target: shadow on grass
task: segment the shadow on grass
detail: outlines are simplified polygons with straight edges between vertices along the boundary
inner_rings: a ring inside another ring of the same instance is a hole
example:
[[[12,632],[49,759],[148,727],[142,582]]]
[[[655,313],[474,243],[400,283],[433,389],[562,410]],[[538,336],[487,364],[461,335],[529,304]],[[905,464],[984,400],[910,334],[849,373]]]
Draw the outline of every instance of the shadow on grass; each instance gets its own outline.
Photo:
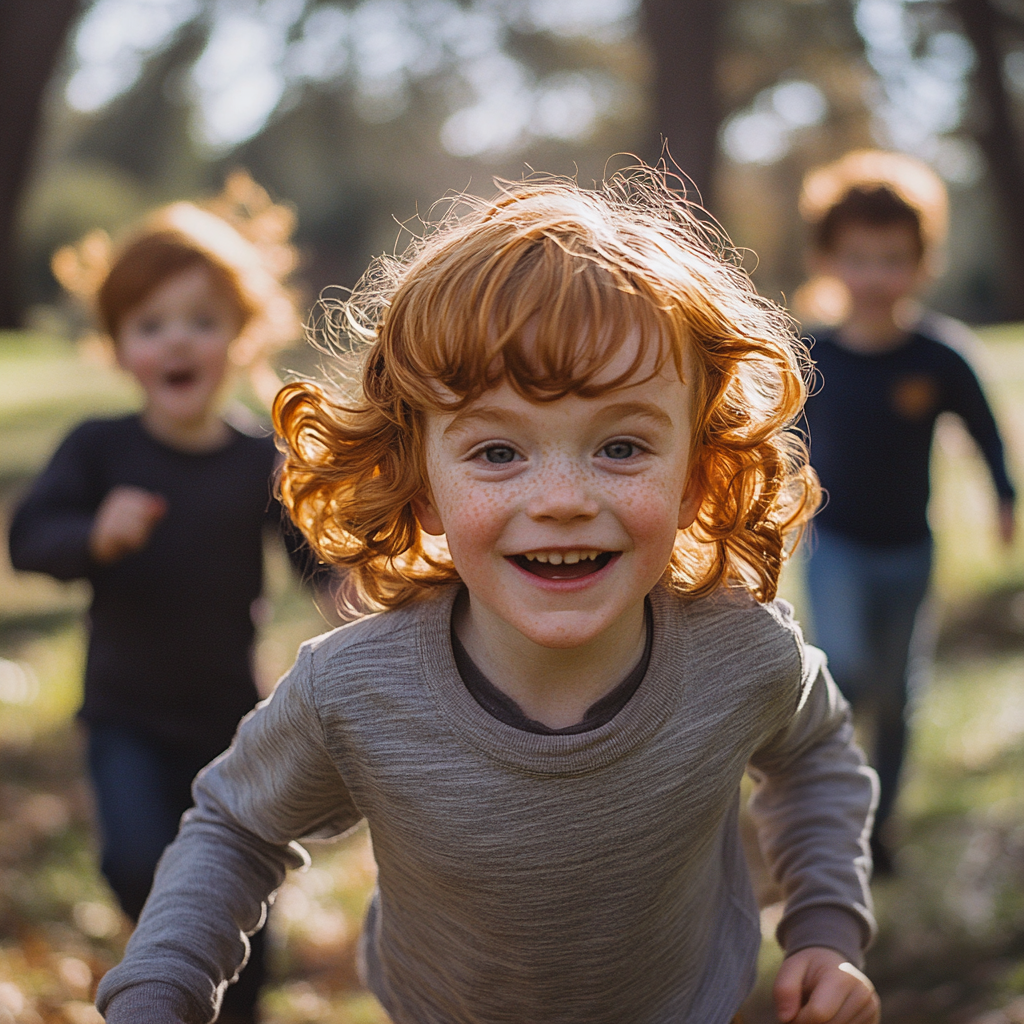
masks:
[[[62,609],[16,615],[0,616],[0,645],[5,647],[15,645],[28,636],[44,636],[71,627],[80,617],[78,610]]]
[[[947,615],[938,636],[937,657],[944,660],[1024,652],[1024,587],[1016,584],[996,589],[957,608]]]

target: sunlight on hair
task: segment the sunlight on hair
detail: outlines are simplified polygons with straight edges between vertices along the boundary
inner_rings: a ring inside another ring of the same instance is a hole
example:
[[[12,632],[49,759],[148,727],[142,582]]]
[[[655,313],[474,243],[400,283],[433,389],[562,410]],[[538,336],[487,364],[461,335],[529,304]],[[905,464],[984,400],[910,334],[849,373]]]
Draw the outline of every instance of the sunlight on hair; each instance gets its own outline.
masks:
[[[919,214],[921,221],[921,228],[927,249],[934,249],[941,246],[945,240],[948,226],[948,200],[945,187],[935,172],[922,161],[902,153],[879,150],[854,150],[828,165],[813,169],[805,178],[799,204],[801,216],[810,224],[817,223],[852,187],[887,186]]]
[[[699,217],[665,172],[641,166],[614,175],[600,187],[589,191],[566,179],[537,175],[519,182],[500,182],[496,197],[450,196],[424,234],[413,238],[402,257],[376,260],[348,300],[324,311],[325,351],[342,355],[342,379],[286,384],[274,405],[275,424],[287,447],[280,483],[283,502],[324,561],[347,567],[365,605],[393,608],[458,577],[446,551],[427,548],[411,503],[427,486],[422,435],[427,412],[460,408],[505,381],[530,401],[547,402],[569,394],[587,398],[639,382],[635,374],[653,349],[659,369],[671,362],[680,373],[688,349],[694,370],[693,479],[704,497],[694,525],[681,533],[668,574],[670,583],[685,594],[703,595],[724,582],[745,587],[761,599],[773,597],[788,546],[817,505],[819,491],[800,436],[788,430],[803,405],[807,356],[785,311],[756,293],[720,230]],[[611,380],[606,373],[627,338],[640,334],[636,358]],[[361,357],[361,380],[351,374],[353,353]]]
[[[284,283],[297,264],[297,253],[290,241],[296,218],[290,207],[274,203],[266,191],[243,170],[229,173],[222,193],[202,204],[182,201],[159,208],[132,229],[116,245],[104,231],[92,231],[77,243],[59,248],[50,260],[54,275],[67,292],[84,304],[111,341],[124,314],[167,277],[199,261],[209,266],[230,293],[244,319],[244,327],[230,348],[231,362],[247,371],[255,394],[269,407],[281,383],[267,361],[272,354],[300,339],[302,332],[294,295]],[[87,343],[95,346],[95,335]]]

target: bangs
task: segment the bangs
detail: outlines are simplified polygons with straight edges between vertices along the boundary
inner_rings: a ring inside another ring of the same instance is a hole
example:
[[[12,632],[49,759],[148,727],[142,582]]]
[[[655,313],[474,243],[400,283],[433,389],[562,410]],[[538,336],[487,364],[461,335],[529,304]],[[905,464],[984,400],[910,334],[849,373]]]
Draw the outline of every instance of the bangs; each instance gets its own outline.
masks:
[[[485,236],[504,226],[504,238],[481,238],[468,255],[464,241],[457,252],[439,252],[424,260],[397,295],[382,325],[380,355],[406,399],[419,408],[457,409],[506,381],[528,400],[548,402],[572,393],[588,399],[657,376],[671,360],[682,376],[682,329],[666,297],[658,295],[650,282],[602,259],[591,240],[575,234],[536,233],[508,238],[507,225],[483,224],[479,233]]]
[[[104,330],[115,339],[124,317],[148,298],[153,291],[172,277],[197,267],[206,269],[216,287],[234,303],[244,322],[254,315],[255,310],[232,268],[219,262],[188,238],[171,231],[161,231],[144,235],[131,244],[119,255],[97,293],[97,308]]]
[[[415,508],[429,488],[425,438],[430,414],[457,410],[506,382],[528,401],[549,402],[570,395],[591,398],[674,371],[692,389],[690,479],[700,500],[695,522],[679,534],[665,575],[669,586],[692,597],[708,594],[723,585],[744,587],[760,601],[774,598],[782,563],[821,495],[801,439],[788,430],[803,406],[805,352],[785,311],[757,293],[724,235],[696,212],[661,169],[639,167],[616,175],[593,191],[553,176],[500,184],[494,199],[455,195],[436,229],[414,238],[402,256],[377,259],[346,301],[326,306],[327,352],[343,357],[328,386],[298,381],[282,388],[273,413],[287,453],[279,484],[282,500],[324,562],[343,567],[365,608],[397,608],[461,578],[448,554],[425,536]]]

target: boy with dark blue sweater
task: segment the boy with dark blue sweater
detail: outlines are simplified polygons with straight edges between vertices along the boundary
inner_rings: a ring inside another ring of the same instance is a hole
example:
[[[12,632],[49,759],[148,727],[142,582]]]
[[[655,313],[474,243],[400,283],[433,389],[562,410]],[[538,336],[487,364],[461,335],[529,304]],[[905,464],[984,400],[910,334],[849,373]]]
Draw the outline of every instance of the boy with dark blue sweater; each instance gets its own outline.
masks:
[[[812,354],[823,384],[806,404],[812,462],[829,497],[818,517],[808,565],[808,592],[817,643],[826,651],[835,680],[856,709],[870,708],[874,721],[874,760],[882,784],[873,845],[876,873],[892,869],[882,832],[893,807],[906,743],[906,707],[914,637],[932,568],[932,541],[927,518],[930,452],[938,414],[956,412],[976,441],[987,464],[998,496],[998,530],[1005,544],[1013,543],[1014,490],[1006,470],[1002,440],[979,380],[964,354],[973,339],[962,324],[914,309],[910,300],[929,277],[929,264],[945,230],[945,194],[942,184],[926,166],[898,154],[860,151],[810,175],[804,186],[804,211],[813,222],[816,269],[843,284],[848,307],[837,328],[816,332]]]

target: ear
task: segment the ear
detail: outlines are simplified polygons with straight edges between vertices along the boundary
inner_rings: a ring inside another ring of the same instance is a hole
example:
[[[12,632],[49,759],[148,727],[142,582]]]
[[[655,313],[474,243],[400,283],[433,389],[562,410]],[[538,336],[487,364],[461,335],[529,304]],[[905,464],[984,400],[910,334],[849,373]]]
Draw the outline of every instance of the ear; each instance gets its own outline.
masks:
[[[440,517],[427,493],[423,490],[411,502],[412,508],[421,528],[428,534],[437,536],[445,534],[445,530]]]
[[[683,493],[680,505],[677,529],[684,530],[691,526],[695,520],[703,499],[703,496],[696,482],[696,476],[692,473]]]

